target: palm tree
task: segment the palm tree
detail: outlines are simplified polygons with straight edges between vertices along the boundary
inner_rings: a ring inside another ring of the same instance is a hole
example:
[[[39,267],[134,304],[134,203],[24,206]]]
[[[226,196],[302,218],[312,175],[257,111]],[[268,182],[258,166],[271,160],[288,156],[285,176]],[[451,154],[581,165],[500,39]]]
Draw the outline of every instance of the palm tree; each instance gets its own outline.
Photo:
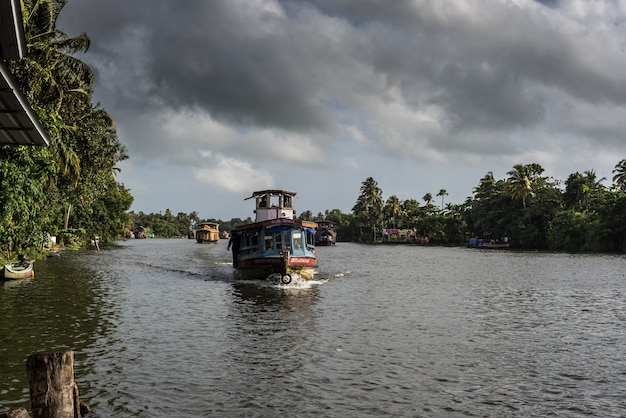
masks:
[[[584,211],[588,209],[590,200],[593,200],[600,192],[604,187],[601,183],[606,178],[597,179],[597,176],[594,170],[588,170],[581,174],[578,172],[570,174],[568,178],[565,182],[565,190],[563,193],[563,202],[567,208],[579,211]]]
[[[384,209],[384,212],[387,217],[391,218],[393,227],[395,230],[396,226],[396,221],[402,214],[402,205],[400,201],[395,194],[386,201]]]
[[[532,176],[531,169],[527,166],[520,164],[518,164],[510,171],[506,173],[510,176],[507,180],[508,188],[508,192],[511,196],[512,199],[522,199],[524,209],[526,206],[526,198],[535,196],[532,186],[531,177]]]
[[[613,181],[620,190],[626,191],[626,159],[622,159],[615,167],[615,168],[612,172],[616,174],[613,177]]]
[[[430,205],[433,199],[432,195],[431,193],[427,193],[422,197],[422,201],[423,200],[426,202],[427,206]]]
[[[439,194],[438,192],[437,196],[441,196],[442,200],[441,210],[442,209],[443,211],[444,205],[444,196],[447,196],[448,194],[447,190],[445,189],[440,189]]]
[[[360,221],[372,228],[374,241],[376,238],[376,226],[380,224],[382,216],[383,203],[382,192],[377,183],[371,176],[362,183],[361,192],[352,210]]]
[[[29,87],[26,91],[30,93],[32,97],[38,96],[38,103],[60,112],[69,93],[82,95],[87,102],[91,102],[91,94],[94,78],[93,72],[89,66],[71,55],[80,52],[86,52],[90,45],[90,40],[86,34],[71,38],[56,28],[56,21],[66,1],[52,0],[23,0],[24,29],[29,53],[25,61],[29,74]]]

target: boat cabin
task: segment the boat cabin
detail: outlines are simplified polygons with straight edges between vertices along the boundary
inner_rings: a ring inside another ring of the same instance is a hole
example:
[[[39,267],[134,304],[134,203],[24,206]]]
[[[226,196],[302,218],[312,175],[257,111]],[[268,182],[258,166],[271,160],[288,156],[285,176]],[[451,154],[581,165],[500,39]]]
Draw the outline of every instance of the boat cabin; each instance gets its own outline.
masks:
[[[198,224],[195,231],[196,241],[199,243],[213,243],[219,241],[219,224],[215,222],[203,222]]]
[[[334,224],[332,221],[322,220],[317,220],[316,222],[319,228],[333,229],[334,228]]]
[[[274,219],[294,219],[295,213],[293,203],[296,192],[294,192],[283,190],[264,190],[264,191],[255,191],[252,196],[246,199],[250,199],[254,198],[256,201],[256,207],[255,211],[256,217],[256,222]]]

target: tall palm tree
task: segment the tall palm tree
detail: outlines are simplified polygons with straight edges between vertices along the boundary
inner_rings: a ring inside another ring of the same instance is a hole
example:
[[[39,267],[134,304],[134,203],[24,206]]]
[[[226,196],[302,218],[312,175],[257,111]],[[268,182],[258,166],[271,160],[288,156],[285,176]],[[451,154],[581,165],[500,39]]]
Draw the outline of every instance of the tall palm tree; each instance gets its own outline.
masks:
[[[518,199],[522,200],[523,207],[526,208],[526,198],[535,196],[532,185],[531,178],[532,175],[529,167],[521,164],[516,164],[512,171],[506,172],[509,177],[507,180],[508,188],[508,192],[511,196],[512,199]]]
[[[402,205],[400,201],[396,195],[392,195],[386,202],[384,208],[384,212],[387,217],[391,218],[392,223],[394,230],[396,227],[396,222],[402,215]]]
[[[62,31],[56,28],[56,21],[67,0],[22,0],[23,8],[24,28],[28,51],[26,62],[29,75],[30,88],[26,90],[38,98],[38,102],[50,109],[60,111],[68,94],[81,94],[89,103],[91,100],[91,91],[94,79],[94,74],[90,67],[82,61],[71,55],[80,52],[87,52],[91,42],[86,34],[70,38]]]
[[[423,200],[426,202],[427,206],[430,205],[433,199],[432,195],[431,193],[427,193],[422,197],[422,201]]]
[[[376,227],[381,223],[383,204],[382,191],[378,186],[378,184],[371,176],[362,183],[361,192],[352,210],[359,220],[372,228],[374,241],[376,238]]]
[[[615,169],[611,172],[615,173],[612,180],[621,191],[626,191],[626,159],[622,159],[621,161],[616,164]]]
[[[56,28],[56,21],[67,0],[22,0],[24,30],[28,51],[27,57],[13,64],[12,71],[29,100],[35,109],[41,109],[47,117],[53,119],[56,128],[51,134],[50,153],[59,166],[59,175],[66,177],[69,183],[76,185],[80,176],[80,160],[74,151],[70,138],[77,129],[74,121],[92,112],[91,93],[95,75],[89,66],[72,55],[78,52],[86,52],[91,44],[86,34],[71,38]],[[50,182],[53,186],[57,179],[51,177]]]
[[[443,211],[444,205],[444,196],[447,196],[448,194],[447,190],[445,189],[440,189],[439,194],[438,192],[437,196],[441,196],[442,200],[441,210],[442,209]]]

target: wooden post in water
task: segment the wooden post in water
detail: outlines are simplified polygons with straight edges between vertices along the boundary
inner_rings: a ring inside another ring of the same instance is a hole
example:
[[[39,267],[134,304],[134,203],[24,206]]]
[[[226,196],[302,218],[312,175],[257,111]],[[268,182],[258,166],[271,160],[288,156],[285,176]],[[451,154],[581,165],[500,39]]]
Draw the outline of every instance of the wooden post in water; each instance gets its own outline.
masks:
[[[74,355],[72,351],[47,354],[34,354],[28,357],[26,368],[29,380],[31,407],[34,418],[82,418],[78,388],[74,380],[73,361]]]

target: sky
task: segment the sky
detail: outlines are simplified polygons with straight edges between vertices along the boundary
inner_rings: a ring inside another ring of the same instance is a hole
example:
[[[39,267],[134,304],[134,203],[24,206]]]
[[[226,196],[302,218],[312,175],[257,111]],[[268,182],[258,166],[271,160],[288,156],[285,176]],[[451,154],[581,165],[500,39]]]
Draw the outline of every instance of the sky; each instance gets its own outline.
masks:
[[[119,139],[127,148],[130,158],[120,163],[118,179],[135,198],[131,211],[197,213],[203,219],[253,218],[253,200],[243,201],[258,189],[288,189],[296,192],[295,211],[321,212],[337,209],[350,214],[366,178],[375,179],[385,200],[392,196],[422,201],[428,192],[440,206],[439,190],[445,189],[444,203],[463,203],[489,171],[500,180],[517,164],[539,163],[545,175],[564,182],[571,173],[593,170],[610,187],[615,165],[626,156],[626,0],[466,0],[460,1],[408,0],[69,0],[57,20],[57,27],[71,37],[85,33],[92,39],[89,51],[76,56],[91,66],[95,73],[94,100],[115,119]]]

